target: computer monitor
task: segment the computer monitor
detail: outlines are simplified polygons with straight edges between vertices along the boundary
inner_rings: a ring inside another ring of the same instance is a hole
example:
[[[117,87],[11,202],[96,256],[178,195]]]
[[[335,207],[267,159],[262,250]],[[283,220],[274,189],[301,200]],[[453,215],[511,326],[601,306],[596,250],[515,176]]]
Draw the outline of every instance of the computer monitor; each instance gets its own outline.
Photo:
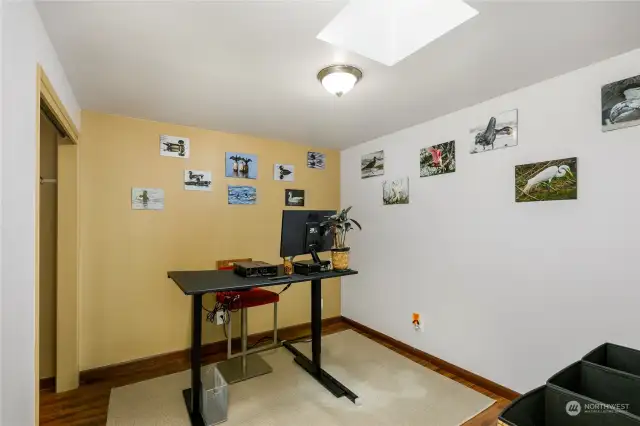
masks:
[[[321,262],[316,253],[330,250],[333,243],[333,232],[319,225],[330,216],[335,215],[337,211],[325,210],[284,210],[282,218],[282,223],[280,257],[296,256],[306,254],[311,254],[315,262]]]

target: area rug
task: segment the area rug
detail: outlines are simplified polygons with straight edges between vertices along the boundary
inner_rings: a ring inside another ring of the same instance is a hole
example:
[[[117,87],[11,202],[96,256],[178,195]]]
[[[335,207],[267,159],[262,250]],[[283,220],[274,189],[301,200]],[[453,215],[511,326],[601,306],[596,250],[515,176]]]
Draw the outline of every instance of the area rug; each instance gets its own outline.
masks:
[[[229,405],[227,426],[343,426],[375,426],[379,425],[410,426],[458,426],[492,405],[495,401],[471,389],[414,362],[367,338],[351,329],[324,337],[322,346],[323,368],[360,396],[361,406],[356,406],[345,398],[336,398],[299,367],[293,360],[293,355],[283,347],[260,354],[273,368],[273,373],[229,386]],[[114,389],[111,391],[107,426],[188,426],[189,422],[181,391],[190,386],[189,370]],[[305,354],[310,355],[310,343],[298,343],[297,347]]]

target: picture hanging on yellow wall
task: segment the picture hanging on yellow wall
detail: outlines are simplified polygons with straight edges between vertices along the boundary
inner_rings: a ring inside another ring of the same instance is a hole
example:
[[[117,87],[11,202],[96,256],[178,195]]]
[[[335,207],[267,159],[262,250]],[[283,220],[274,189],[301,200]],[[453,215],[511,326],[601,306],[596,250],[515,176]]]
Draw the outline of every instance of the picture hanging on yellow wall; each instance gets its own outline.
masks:
[[[167,135],[160,135],[160,152],[161,156],[175,157],[180,158],[189,158],[189,148],[190,142],[188,138],[171,136]]]
[[[305,204],[305,190],[289,189],[285,189],[285,205],[290,206],[303,207]]]
[[[274,180],[279,181],[283,181],[290,182],[294,181],[294,165],[276,164],[274,166]]]
[[[191,170],[185,170],[184,175],[184,189],[194,191],[211,191],[211,171]]]
[[[308,168],[319,169],[325,170],[325,154],[318,152],[308,152],[307,157],[307,164]]]
[[[257,196],[256,188],[251,186],[242,186],[228,185],[228,205],[243,205],[256,204]]]
[[[227,152],[225,155],[225,177],[239,178],[256,179],[257,177],[258,160],[257,155],[231,152]]]
[[[164,193],[163,189],[155,188],[132,188],[131,198],[132,208],[134,210],[164,210]]]

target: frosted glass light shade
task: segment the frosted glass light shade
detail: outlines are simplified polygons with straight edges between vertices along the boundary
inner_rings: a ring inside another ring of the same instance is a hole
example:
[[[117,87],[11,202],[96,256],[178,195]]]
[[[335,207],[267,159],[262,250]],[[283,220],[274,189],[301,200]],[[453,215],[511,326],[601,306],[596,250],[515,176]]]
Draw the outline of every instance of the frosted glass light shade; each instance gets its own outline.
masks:
[[[330,93],[340,97],[353,89],[353,88],[362,77],[362,72],[358,69],[352,66],[346,65],[334,65],[325,68],[318,73],[318,79],[326,90]]]

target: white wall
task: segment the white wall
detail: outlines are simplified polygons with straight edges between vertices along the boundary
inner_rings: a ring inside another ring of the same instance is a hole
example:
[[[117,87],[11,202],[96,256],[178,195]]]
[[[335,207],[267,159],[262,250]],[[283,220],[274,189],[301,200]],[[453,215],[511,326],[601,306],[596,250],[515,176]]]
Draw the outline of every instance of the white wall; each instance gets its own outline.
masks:
[[[2,175],[2,286],[0,328],[3,349],[0,372],[2,379],[2,388],[0,425],[33,425],[35,413],[35,280],[35,240],[36,140],[36,64],[41,64],[69,113],[79,127],[80,110],[36,9],[32,2],[21,1],[4,3],[2,49],[3,114]]]
[[[353,217],[361,221],[365,231],[351,233],[352,264],[361,274],[343,280],[342,307],[343,315],[443,359],[522,393],[543,383],[551,375],[605,340],[640,348],[640,260],[640,203],[636,197],[640,151],[640,126],[604,133],[600,130],[600,88],[604,84],[640,73],[640,49],[343,151],[341,161],[342,206],[353,205]],[[578,156],[579,200],[515,204],[514,199],[514,165],[574,156]],[[519,109],[519,147],[469,155],[468,128],[489,116],[513,108]],[[419,177],[419,148],[456,139],[457,172],[423,179]],[[406,206],[381,206],[382,179],[410,176],[410,204]],[[384,148],[385,152],[385,177],[360,179],[360,155]],[[418,334],[411,327],[411,312],[421,312],[426,331]]]

